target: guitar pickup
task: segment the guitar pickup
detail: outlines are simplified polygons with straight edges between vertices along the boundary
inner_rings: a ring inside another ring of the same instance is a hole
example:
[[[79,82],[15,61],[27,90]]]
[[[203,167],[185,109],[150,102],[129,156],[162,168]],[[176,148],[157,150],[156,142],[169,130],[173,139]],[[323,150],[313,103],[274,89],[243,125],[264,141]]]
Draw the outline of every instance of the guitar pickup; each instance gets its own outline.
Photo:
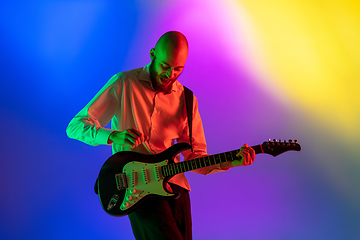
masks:
[[[125,173],[118,173],[120,174],[115,174],[115,178],[118,191],[119,190],[123,190],[127,188],[128,187],[126,175]]]
[[[142,174],[143,180],[145,183],[146,185],[149,181],[149,178],[148,169],[144,168],[142,170]]]
[[[161,171],[161,167],[156,165],[155,164],[154,169],[155,177],[157,181],[160,181],[162,178]]]

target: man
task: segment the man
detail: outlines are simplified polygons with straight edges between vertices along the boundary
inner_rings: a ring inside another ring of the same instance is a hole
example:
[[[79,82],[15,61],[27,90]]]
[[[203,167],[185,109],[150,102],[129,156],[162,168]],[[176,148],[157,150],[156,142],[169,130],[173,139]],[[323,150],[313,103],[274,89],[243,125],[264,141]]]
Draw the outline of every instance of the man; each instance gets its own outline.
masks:
[[[113,153],[121,151],[134,151],[146,154],[156,154],[161,152],[173,145],[175,141],[180,142],[189,142],[189,131],[184,96],[184,88],[177,80],[183,70],[188,54],[188,43],[184,35],[175,31],[171,31],[162,35],[156,44],[150,51],[151,63],[144,67],[116,74],[108,82],[88,104],[72,119],[67,129],[68,136],[91,145],[111,144]],[[147,200],[132,212],[129,216],[135,239],[192,239],[190,203],[189,196],[190,186],[183,174],[178,174],[169,180],[168,189],[181,194],[178,199],[166,200],[154,198]],[[203,156],[207,156],[205,139],[201,120],[198,110],[197,98],[193,97],[192,143],[193,151],[187,150],[182,152],[185,161]],[[255,158],[254,150],[246,144],[239,151],[238,156],[242,157],[241,161],[226,162],[216,165],[194,170],[196,173],[207,174],[227,170],[232,167],[251,164]],[[111,129],[103,128],[112,120]],[[179,161],[178,155],[175,161]]]

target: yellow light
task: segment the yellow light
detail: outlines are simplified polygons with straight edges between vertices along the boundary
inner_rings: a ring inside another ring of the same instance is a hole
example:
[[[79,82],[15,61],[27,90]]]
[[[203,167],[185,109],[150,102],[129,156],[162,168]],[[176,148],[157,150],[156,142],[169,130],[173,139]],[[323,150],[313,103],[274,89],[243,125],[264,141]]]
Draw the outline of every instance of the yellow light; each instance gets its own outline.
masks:
[[[360,6],[359,1],[309,1],[299,0],[287,1],[283,0],[271,1],[258,1],[242,0],[241,4],[252,18],[252,22],[257,33],[258,50],[259,58],[263,60],[259,65],[266,66],[266,77],[262,78],[262,84],[276,91],[276,95],[281,96],[289,102],[304,109],[317,121],[328,128],[338,131],[345,137],[359,138],[360,134],[360,34]]]

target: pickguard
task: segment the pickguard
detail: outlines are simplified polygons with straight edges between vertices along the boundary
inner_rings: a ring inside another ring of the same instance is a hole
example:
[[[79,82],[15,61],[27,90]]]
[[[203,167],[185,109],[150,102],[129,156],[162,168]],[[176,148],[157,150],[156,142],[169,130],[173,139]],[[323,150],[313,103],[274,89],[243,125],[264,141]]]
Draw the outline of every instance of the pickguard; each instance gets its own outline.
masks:
[[[164,161],[156,163],[146,163],[134,161],[128,163],[124,166],[123,171],[126,175],[128,186],[126,190],[124,199],[120,207],[121,210],[124,211],[130,208],[143,198],[148,195],[153,194],[161,196],[174,196],[174,194],[167,192],[164,188],[163,182],[164,178],[161,173],[160,168],[167,164],[168,160],[164,160]]]

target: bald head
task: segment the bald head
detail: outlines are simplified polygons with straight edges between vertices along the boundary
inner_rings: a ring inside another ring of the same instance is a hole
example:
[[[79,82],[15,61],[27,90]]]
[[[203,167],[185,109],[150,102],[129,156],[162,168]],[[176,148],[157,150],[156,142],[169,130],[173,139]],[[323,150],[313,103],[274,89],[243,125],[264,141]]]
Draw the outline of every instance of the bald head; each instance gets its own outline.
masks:
[[[154,56],[161,57],[159,56],[166,58],[181,58],[186,61],[188,53],[188,43],[186,38],[182,33],[175,31],[169,31],[162,35],[157,42],[155,46],[155,48],[151,49],[150,56],[153,61]]]
[[[168,32],[167,32],[160,37],[155,46],[155,52],[158,48],[159,52],[161,50],[172,50],[177,49],[182,50],[187,52],[188,50],[188,43],[186,38],[182,33],[175,31],[170,31]]]

